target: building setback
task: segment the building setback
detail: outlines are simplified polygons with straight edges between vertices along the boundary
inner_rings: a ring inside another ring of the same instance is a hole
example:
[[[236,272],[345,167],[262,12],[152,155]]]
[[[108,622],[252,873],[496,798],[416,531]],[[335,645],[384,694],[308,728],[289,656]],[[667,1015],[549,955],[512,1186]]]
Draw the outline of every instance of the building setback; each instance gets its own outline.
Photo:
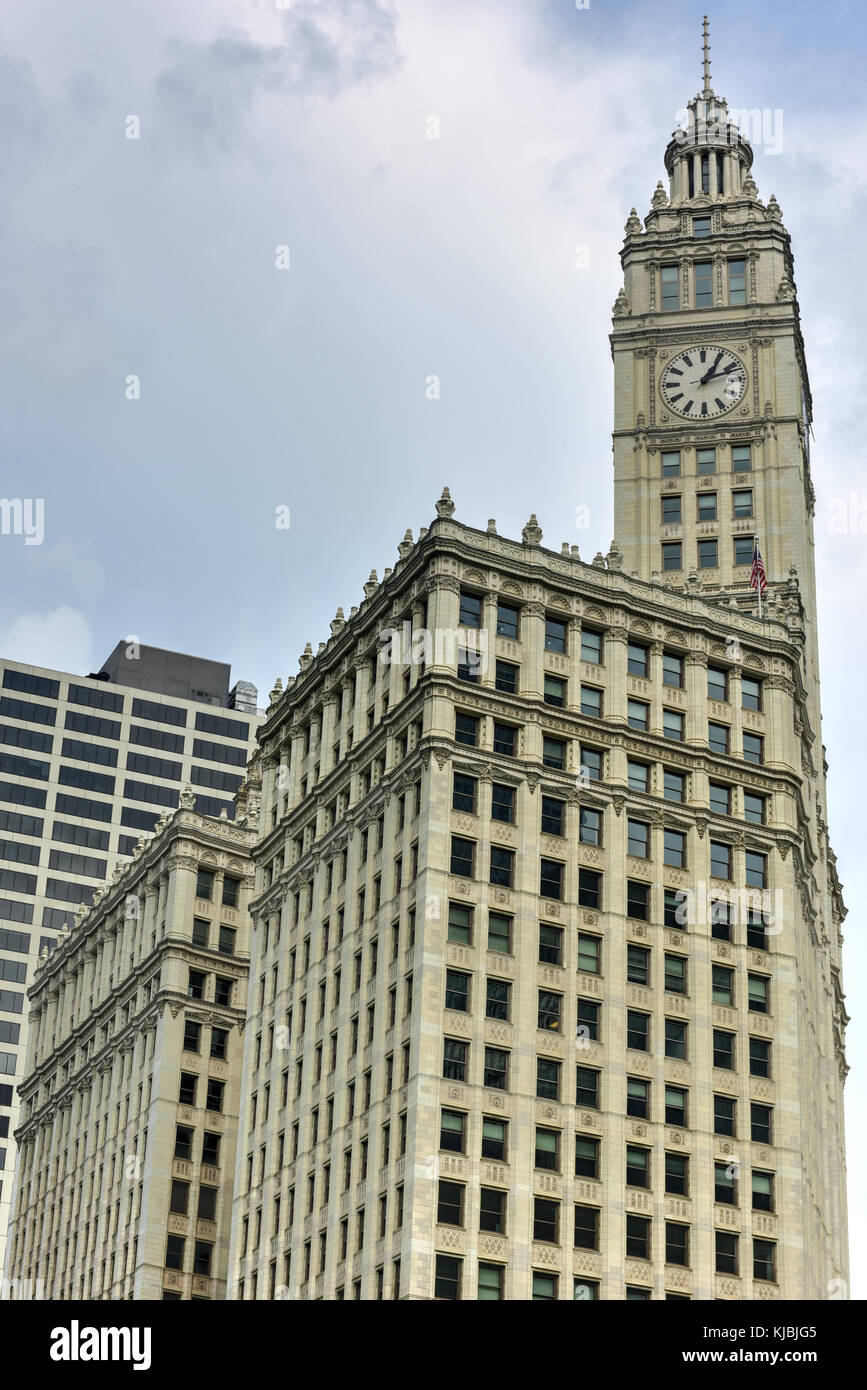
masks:
[[[236,823],[196,812],[193,792],[186,788],[175,811],[162,814],[154,836],[137,846],[130,863],[118,867],[109,886],[97,888],[92,908],[79,910],[72,932],[63,927],[54,951],[42,955],[31,988],[27,1076],[20,1086],[21,1116],[15,1208],[9,1234],[8,1279],[26,1281],[52,1299],[212,1299],[225,1297],[233,1176],[240,1104],[241,1055],[248,981],[248,900],[252,883],[250,851],[255,832],[247,820],[244,794]],[[257,788],[251,786],[251,809],[256,809]]]
[[[85,677],[0,659],[0,1271],[12,1196],[18,1102],[16,1086],[23,1073],[27,1042],[25,992],[43,948],[51,949],[61,928],[73,926],[75,907],[91,902],[95,889],[129,859],[139,838],[149,835],[163,811],[177,807],[182,786],[191,782],[201,812],[234,816],[234,795],[242,780],[258,724],[255,688],[242,681],[229,690],[230,666],[150,647],[119,643],[98,674]]]

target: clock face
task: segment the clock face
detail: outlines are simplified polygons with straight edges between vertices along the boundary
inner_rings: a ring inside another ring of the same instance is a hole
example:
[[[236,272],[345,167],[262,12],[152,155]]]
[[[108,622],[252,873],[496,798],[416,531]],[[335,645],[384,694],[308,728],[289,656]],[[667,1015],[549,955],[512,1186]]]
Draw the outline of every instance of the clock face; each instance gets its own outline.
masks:
[[[666,365],[660,380],[660,390],[663,401],[672,412],[689,419],[711,419],[729,411],[741,401],[746,391],[746,369],[740,358],[730,350],[716,345],[703,345],[689,348],[679,353]]]

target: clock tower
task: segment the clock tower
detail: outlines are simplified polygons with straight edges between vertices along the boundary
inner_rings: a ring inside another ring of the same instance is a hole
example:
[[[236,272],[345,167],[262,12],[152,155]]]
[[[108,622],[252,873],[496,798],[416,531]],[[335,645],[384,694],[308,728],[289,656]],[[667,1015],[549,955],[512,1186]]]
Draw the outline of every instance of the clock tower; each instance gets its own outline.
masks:
[[[846,1297],[846,1205],[842,1101],[845,1013],[840,975],[843,905],[828,830],[819,684],[810,446],[811,401],[789,238],[774,194],[764,203],[752,174],[753,149],[711,84],[707,22],[704,18],[702,86],[664,150],[668,185],[658,182],[643,223],[632,208],[621,253],[624,282],[613,308],[615,555],[626,574],[650,583],[668,611],[666,638],[675,642],[678,624],[719,605],[734,615],[749,638],[696,644],[687,659],[698,669],[689,696],[694,716],[692,743],[709,779],[768,796],[760,831],[776,844],[789,895],[773,936],[776,1048],[791,1046],[798,1065],[780,1062],[774,1078],[776,1113],[789,1115],[792,1128],[782,1141],[791,1181],[789,1211],[778,1206],[779,1238],[799,1249],[806,1297]],[[768,584],[762,611],[750,582],[754,545],[759,544]],[[715,820],[720,803],[709,796],[710,836],[726,834],[740,814]],[[761,696],[751,702],[744,693],[752,664],[764,673]],[[757,827],[749,824],[733,831],[748,847]],[[786,714],[774,701],[785,697],[792,703]],[[783,979],[793,986],[782,1007]]]
[[[793,565],[805,606],[814,613],[812,499],[809,459],[810,395],[795,287],[791,244],[774,195],[763,204],[751,172],[753,151],[711,86],[707,23],[705,19],[702,90],[687,104],[688,121],[676,129],[664,154],[669,188],[658,183],[644,224],[632,209],[621,254],[625,282],[615,304],[611,341],[615,371],[614,469],[615,473],[615,532],[627,572],[709,595],[724,594],[751,608],[757,599],[749,584],[754,541],[758,540],[770,585],[788,587]]]

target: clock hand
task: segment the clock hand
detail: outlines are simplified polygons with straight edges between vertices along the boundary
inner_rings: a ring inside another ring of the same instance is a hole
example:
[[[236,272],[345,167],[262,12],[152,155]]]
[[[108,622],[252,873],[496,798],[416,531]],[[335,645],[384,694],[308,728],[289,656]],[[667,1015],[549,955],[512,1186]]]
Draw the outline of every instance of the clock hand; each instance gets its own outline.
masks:
[[[708,374],[699,379],[695,380],[690,383],[694,385],[699,384],[704,384],[710,380],[720,377],[734,375],[734,373],[727,371]]]
[[[703,376],[698,384],[703,384],[712,378],[716,373],[716,369],[722,356],[724,355],[724,350],[721,350],[717,355],[708,372]]]

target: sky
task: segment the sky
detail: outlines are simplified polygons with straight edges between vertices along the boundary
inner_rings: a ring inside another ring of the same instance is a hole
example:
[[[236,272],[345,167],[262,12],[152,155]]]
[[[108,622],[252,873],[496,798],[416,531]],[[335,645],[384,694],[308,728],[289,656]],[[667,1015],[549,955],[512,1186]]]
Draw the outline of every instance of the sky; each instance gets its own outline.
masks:
[[[125,637],[226,662],[264,693],[296,670],[305,643],[325,640],[337,608],[359,603],[368,574],[394,564],[405,531],[429,524],[444,483],[450,487],[460,521],[515,537],[534,511],[550,546],[576,542],[587,560],[612,541],[610,311],[622,281],[618,253],[630,207],[646,215],[677,114],[700,87],[700,21],[707,5],[559,0],[248,0],[28,0],[26,7],[2,0],[0,31],[0,448],[4,496],[44,499],[44,540],[0,534],[0,652],[12,659],[87,674]],[[762,199],[776,193],[791,238],[815,412],[813,453],[825,743],[828,750],[831,833],[850,914],[844,928],[850,1074],[847,1085],[853,1297],[867,1297],[867,1195],[854,1161],[867,1144],[867,949],[860,921],[867,880],[862,842],[864,740],[857,714],[867,673],[863,639],[867,502],[864,469],[865,358],[858,345],[867,306],[859,236],[867,214],[867,118],[863,80],[867,11],[839,0],[779,7],[730,0],[710,8],[713,87],[735,107],[769,112],[753,169]],[[576,507],[586,508],[590,529],[576,530]]]

